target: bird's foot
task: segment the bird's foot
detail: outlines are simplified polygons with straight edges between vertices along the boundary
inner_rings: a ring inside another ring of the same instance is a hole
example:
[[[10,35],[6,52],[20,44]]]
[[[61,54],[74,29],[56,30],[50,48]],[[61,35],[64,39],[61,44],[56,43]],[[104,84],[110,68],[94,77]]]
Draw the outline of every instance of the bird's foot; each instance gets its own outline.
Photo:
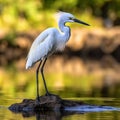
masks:
[[[37,97],[36,100],[36,104],[39,105],[40,105],[40,97]]]
[[[46,92],[45,96],[51,96],[54,95],[48,92]]]

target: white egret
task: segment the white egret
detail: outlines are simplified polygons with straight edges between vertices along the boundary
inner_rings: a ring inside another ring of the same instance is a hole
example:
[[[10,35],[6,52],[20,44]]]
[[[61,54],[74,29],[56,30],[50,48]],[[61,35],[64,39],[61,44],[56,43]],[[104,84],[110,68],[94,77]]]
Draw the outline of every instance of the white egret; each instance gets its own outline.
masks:
[[[48,92],[47,86],[45,80],[44,74],[43,72],[44,66],[48,57],[56,51],[60,51],[64,49],[65,47],[66,42],[69,40],[71,34],[70,31],[70,27],[65,25],[66,22],[75,22],[89,26],[90,25],[86,23],[75,18],[72,14],[65,12],[60,12],[58,13],[59,17],[58,22],[59,28],[59,30],[55,28],[49,28],[45,30],[40,34],[39,35],[34,41],[31,47],[27,57],[26,68],[27,69],[31,67],[37,62],[39,62],[39,64],[36,71],[36,76],[37,92],[37,100],[40,101],[39,94],[39,84],[38,75],[39,69],[40,69],[46,92],[46,95],[50,95],[49,90]]]

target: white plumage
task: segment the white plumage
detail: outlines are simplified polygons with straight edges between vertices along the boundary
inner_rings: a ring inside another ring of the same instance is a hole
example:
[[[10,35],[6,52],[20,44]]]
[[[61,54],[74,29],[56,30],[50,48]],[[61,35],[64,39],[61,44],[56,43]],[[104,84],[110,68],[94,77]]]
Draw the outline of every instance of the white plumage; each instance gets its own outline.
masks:
[[[45,87],[47,94],[47,95],[49,94],[47,88],[45,81],[43,72],[43,68],[47,59],[48,56],[52,54],[56,51],[61,50],[63,50],[67,41],[69,40],[70,36],[70,28],[64,24],[67,22],[75,22],[80,23],[86,25],[90,25],[86,23],[79,20],[75,18],[72,14],[64,12],[60,12],[56,15],[58,16],[58,20],[59,30],[55,28],[49,28],[44,31],[40,34],[39,35],[34,41],[31,47],[27,57],[26,68],[27,69],[33,66],[36,62],[40,61],[40,63],[37,69],[36,79],[37,81],[37,98],[39,98],[38,87],[38,73],[40,66],[41,68],[41,72]],[[41,66],[41,64],[43,60],[43,64]]]
[[[61,37],[65,34],[61,33],[61,36],[58,37],[57,34],[58,36],[59,32],[57,29],[53,28],[49,28],[47,29],[38,36],[34,41],[32,45],[28,54],[26,66],[26,69],[30,68],[34,64],[38,61],[42,59],[46,56],[48,56],[58,50],[63,50],[65,46],[65,44],[68,39],[69,38],[64,39]],[[65,41],[62,41],[63,40]]]

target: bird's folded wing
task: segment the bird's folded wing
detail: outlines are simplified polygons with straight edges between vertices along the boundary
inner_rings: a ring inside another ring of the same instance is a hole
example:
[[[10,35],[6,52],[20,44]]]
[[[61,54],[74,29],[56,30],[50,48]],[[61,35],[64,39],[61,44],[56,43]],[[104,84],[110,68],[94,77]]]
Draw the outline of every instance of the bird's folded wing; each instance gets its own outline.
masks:
[[[40,34],[33,43],[30,49],[27,59],[26,68],[29,68],[30,67],[38,61],[42,59],[46,56],[48,55],[51,50],[53,46],[52,41],[51,43],[52,40],[51,35],[45,34],[47,35],[42,35]]]

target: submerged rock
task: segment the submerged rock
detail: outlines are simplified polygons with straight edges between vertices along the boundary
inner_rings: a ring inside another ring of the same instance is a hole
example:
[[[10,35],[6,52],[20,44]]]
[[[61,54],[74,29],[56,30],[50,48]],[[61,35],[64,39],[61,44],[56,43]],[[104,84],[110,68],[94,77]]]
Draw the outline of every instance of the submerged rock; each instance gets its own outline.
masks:
[[[63,110],[67,107],[73,107],[81,105],[85,105],[85,103],[78,101],[80,102],[76,101],[67,100],[61,99],[59,96],[55,95],[45,96],[47,95],[43,96],[40,96],[40,102],[36,101],[38,100],[28,99],[24,99],[21,103],[17,103],[13,104],[9,107],[10,110],[14,112],[28,112],[35,111],[33,112],[38,111],[50,111],[48,110],[57,111]]]
[[[59,96],[55,95],[45,96],[47,95],[43,96],[40,96],[40,104],[37,100],[29,99],[24,99],[21,103],[17,103],[13,104],[9,107],[10,110],[15,113],[19,113],[22,114],[23,117],[27,117],[36,116],[36,120],[44,119],[47,120],[61,120],[62,118],[62,117],[71,115],[76,114],[83,114],[87,112],[93,112],[110,111],[120,111],[120,108],[113,107],[109,106],[99,105],[95,105],[87,104],[83,102],[79,101],[66,100],[62,99]]]

